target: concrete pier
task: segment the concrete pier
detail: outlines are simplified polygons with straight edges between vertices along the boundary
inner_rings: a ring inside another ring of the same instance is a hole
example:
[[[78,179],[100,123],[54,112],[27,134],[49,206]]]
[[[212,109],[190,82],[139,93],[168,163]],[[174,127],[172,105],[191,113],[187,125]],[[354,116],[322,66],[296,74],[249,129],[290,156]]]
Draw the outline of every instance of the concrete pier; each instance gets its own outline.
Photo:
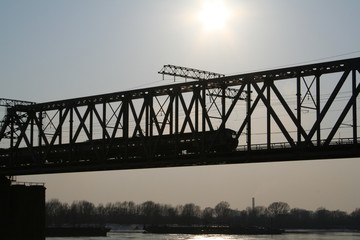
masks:
[[[0,176],[0,236],[4,237],[4,239],[34,239],[38,240],[45,239],[45,189],[44,184],[34,183],[13,183],[3,176]]]

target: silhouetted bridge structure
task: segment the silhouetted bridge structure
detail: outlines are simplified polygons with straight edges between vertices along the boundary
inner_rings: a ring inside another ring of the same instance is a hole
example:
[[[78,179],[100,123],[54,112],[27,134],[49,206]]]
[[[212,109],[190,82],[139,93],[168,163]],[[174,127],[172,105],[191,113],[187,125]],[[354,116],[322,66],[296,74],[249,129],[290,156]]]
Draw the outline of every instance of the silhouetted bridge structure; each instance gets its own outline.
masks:
[[[190,81],[168,85],[37,104],[29,102],[13,102],[7,105],[7,111],[0,128],[0,175],[18,175],[145,168],[264,162],[359,157],[358,116],[360,58],[349,59],[228,76],[168,65],[159,73],[195,79]]]

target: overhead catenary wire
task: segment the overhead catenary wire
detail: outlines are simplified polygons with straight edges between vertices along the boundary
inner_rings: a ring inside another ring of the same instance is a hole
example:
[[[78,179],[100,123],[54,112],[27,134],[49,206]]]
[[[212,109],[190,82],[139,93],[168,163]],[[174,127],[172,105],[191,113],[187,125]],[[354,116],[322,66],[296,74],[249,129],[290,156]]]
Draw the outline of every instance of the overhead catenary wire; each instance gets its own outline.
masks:
[[[254,69],[244,72],[236,72],[228,73],[225,75],[245,74],[243,73],[254,72],[265,71],[271,69],[283,68],[288,67],[292,67],[303,64],[308,64],[313,63],[318,61],[327,60],[333,59],[339,57],[351,55],[358,53],[360,53],[360,50],[356,50],[354,51],[349,52],[333,55],[329,56],[310,60],[293,63],[284,65],[280,65],[269,67],[264,68],[260,69]]]

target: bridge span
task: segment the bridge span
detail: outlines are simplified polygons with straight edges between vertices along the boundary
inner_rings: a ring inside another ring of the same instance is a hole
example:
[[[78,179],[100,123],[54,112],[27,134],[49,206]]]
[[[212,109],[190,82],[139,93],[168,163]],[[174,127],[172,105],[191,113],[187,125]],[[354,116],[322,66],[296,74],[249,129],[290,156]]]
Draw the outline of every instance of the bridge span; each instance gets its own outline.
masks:
[[[284,161],[360,157],[358,132],[359,122],[360,58],[355,58],[228,76],[220,75],[210,78],[167,85],[43,103],[19,102],[8,107],[0,127],[0,175],[7,176],[53,173],[184,166]]]

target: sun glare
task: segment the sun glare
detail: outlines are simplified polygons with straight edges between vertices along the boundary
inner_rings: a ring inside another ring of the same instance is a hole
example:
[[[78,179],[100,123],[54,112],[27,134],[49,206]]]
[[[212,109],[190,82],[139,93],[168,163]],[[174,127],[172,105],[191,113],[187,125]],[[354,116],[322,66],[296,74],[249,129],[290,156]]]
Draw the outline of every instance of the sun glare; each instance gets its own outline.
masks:
[[[201,10],[199,13],[198,17],[199,19],[202,23],[204,28],[209,31],[215,30],[219,30],[223,29],[226,25],[226,22],[229,17],[230,14],[228,9],[225,4],[224,1],[220,0],[208,0],[203,2],[203,5]]]

